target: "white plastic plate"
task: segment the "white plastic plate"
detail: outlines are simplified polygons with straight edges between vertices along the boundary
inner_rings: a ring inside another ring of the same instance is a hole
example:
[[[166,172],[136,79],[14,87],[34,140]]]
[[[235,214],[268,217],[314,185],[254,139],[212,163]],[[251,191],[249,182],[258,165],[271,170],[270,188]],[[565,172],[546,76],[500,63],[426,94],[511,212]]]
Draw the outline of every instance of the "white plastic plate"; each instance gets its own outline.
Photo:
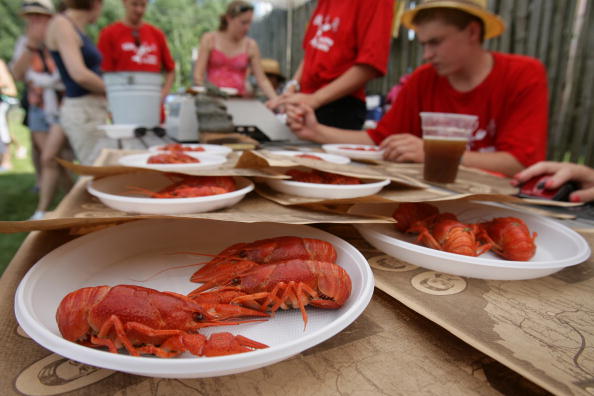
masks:
[[[520,218],[525,221],[530,231],[538,234],[535,240],[537,247],[534,257],[529,261],[511,261],[501,258],[492,252],[488,252],[478,257],[472,257],[445,252],[425,247],[415,243],[416,235],[410,235],[398,232],[392,224],[369,224],[355,225],[364,238],[375,247],[389,255],[419,266],[441,272],[480,279],[509,280],[531,279],[549,275],[566,267],[582,263],[590,257],[591,251],[586,241],[578,233],[555,221],[542,217],[492,205],[459,202],[457,203],[431,203],[441,208],[439,212],[453,212],[464,223],[475,223],[490,220],[494,218],[511,216]]]
[[[234,96],[238,95],[239,92],[238,89],[230,87],[220,87],[219,89],[224,93],[230,96]]]
[[[246,194],[253,190],[254,184],[249,179],[242,177],[234,177],[238,189],[228,193],[201,197],[183,198],[152,198],[134,191],[132,187],[139,187],[155,192],[160,190],[173,182],[166,174],[146,172],[142,173],[121,174],[90,181],[87,186],[88,192],[98,198],[107,206],[114,209],[130,213],[151,214],[184,214],[208,212],[235,205],[244,198]]]
[[[288,156],[311,155],[316,156],[320,158],[325,161],[333,163],[342,164],[347,164],[351,162],[350,158],[340,155],[331,154],[325,153],[314,152],[294,151],[286,151],[280,150],[278,151],[271,151],[272,154]]]
[[[207,91],[206,87],[202,86],[194,86],[190,88],[191,91],[195,93],[203,93],[207,92]]]
[[[201,162],[195,163],[165,164],[151,164],[147,163],[149,157],[160,153],[151,152],[147,153],[127,155],[119,159],[119,164],[125,166],[138,167],[163,171],[166,172],[175,172],[195,170],[199,169],[204,170],[217,168],[222,164],[226,162],[226,158],[224,156],[208,154],[187,152],[188,153],[183,153],[196,158]]]
[[[355,160],[359,159],[368,160],[383,160],[383,150],[379,150],[379,146],[370,145],[350,144],[325,144],[321,146],[323,150],[329,153],[334,154],[345,156]]]
[[[134,129],[139,125],[131,124],[106,124],[104,125],[99,125],[97,129],[103,130],[109,138],[115,139],[130,138],[134,137]]]
[[[211,154],[225,156],[232,152],[231,148],[222,145],[210,144],[180,144],[184,147],[193,148],[197,148],[199,147],[204,149],[204,151],[184,151],[184,153]],[[168,152],[168,150],[163,149],[164,145],[158,145],[149,147],[149,151],[154,152]]]
[[[266,179],[265,182],[274,190],[287,194],[305,197],[331,199],[341,199],[362,197],[372,195],[378,193],[382,188],[390,183],[389,179],[377,181],[377,180],[362,179],[363,184],[343,185],[324,184],[301,182],[288,180]]]
[[[307,226],[272,223],[235,223],[187,219],[151,219],[132,222],[88,234],[63,245],[44,257],[31,268],[20,283],[15,296],[15,311],[18,322],[25,332],[42,346],[58,354],[79,362],[99,367],[152,377],[195,378],[234,374],[262,367],[288,358],[320,343],[338,333],[355,320],[367,306],[373,293],[373,276],[365,259],[358,250],[344,240],[323,231]],[[170,253],[185,251],[215,254],[232,244],[285,235],[316,238],[331,242],[337,250],[339,263],[350,275],[352,282],[352,294],[339,310],[326,310],[307,307],[309,321],[305,330],[299,310],[280,311],[268,321],[204,329],[200,331],[205,334],[224,331],[240,334],[271,346],[265,349],[234,355],[206,358],[186,353],[177,358],[165,359],[114,354],[104,350],[85,347],[63,339],[59,333],[55,319],[55,312],[62,298],[68,293],[83,287],[102,285],[134,284],[159,290],[166,290],[187,294],[199,285],[188,280],[198,266],[179,267],[209,260],[193,256]]]

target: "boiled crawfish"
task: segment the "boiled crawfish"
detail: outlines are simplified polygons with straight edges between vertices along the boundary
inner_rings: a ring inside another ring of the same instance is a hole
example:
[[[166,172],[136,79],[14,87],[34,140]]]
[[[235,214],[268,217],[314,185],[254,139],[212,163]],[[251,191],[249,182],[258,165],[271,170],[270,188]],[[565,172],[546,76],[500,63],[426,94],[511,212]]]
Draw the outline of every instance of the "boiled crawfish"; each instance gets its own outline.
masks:
[[[395,227],[400,231],[419,234],[418,241],[429,247],[450,252],[472,256],[479,255],[491,249],[500,256],[509,260],[526,261],[533,257],[536,249],[535,240],[537,233],[531,233],[523,220],[513,217],[494,218],[490,221],[474,224],[464,224],[458,221],[455,215],[448,213],[439,214],[439,210],[435,206],[425,203],[402,203],[392,215],[398,222]]]
[[[304,153],[305,154],[299,154],[295,155],[295,157],[311,159],[317,160],[321,160],[324,161],[324,159],[318,156],[317,155]]]
[[[316,170],[314,169],[309,172],[297,169],[291,169],[286,172],[286,175],[291,176],[291,180],[301,182],[323,184],[338,184],[342,185],[361,184],[361,180],[356,177],[346,176],[338,174]]]
[[[281,236],[254,241],[249,243],[237,243],[223,250],[192,275],[191,280],[195,282],[207,282],[216,277],[219,282],[225,283],[234,278],[242,270],[240,261],[254,262],[260,264],[267,264],[292,259],[315,260],[335,263],[337,256],[336,250],[331,243],[318,239],[289,236]]]
[[[262,311],[269,310],[273,312],[279,309],[299,308],[305,325],[307,324],[307,314],[305,310],[305,305],[311,305],[318,308],[337,309],[343,305],[350,295],[352,286],[351,280],[347,272],[340,266],[331,262],[316,260],[292,259],[268,264],[259,264],[252,261],[242,260],[238,263],[241,267],[233,279],[221,281],[216,276],[189,294],[195,301],[212,302],[213,298],[221,301],[248,306]],[[209,293],[202,293],[212,289]]]
[[[185,198],[207,196],[222,194],[234,191],[237,187],[233,178],[229,176],[199,176],[177,175],[169,177],[177,177],[179,180],[156,192],[138,187],[130,187],[135,192],[145,194],[152,198]]]
[[[478,256],[484,253],[490,249],[493,244],[487,243],[481,244],[476,237],[478,226],[471,224],[466,224],[462,223],[451,213],[442,213],[414,223],[407,231],[419,234],[417,241],[431,248],[448,252],[469,256]]]
[[[170,143],[159,147],[159,150],[166,151],[186,151],[199,152],[203,152],[205,151],[204,147],[196,146],[195,147],[189,146],[185,146],[181,144],[177,143]]]
[[[173,151],[169,153],[156,154],[149,157],[147,161],[148,164],[167,164],[190,163],[199,163],[200,161],[199,159],[188,155],[180,151]]]
[[[354,147],[350,146],[342,146],[338,148],[341,149],[346,150],[363,151],[376,152],[380,151],[380,149],[376,147],[372,147],[358,146]]]
[[[415,222],[420,221],[439,214],[439,209],[433,205],[420,202],[422,203],[401,203],[391,216],[398,222],[394,225],[396,229],[401,232],[406,232]]]
[[[520,261],[525,261],[529,260],[534,256],[536,249],[536,245],[534,241],[537,235],[535,232],[531,234],[526,224],[522,219],[514,217],[499,217],[487,222],[480,223],[479,227],[484,233],[480,232],[478,237],[493,245],[492,250],[499,255],[509,260]]]
[[[61,302],[56,313],[57,324],[61,334],[67,340],[91,347],[106,346],[113,354],[123,347],[132,355],[151,354],[161,357],[174,357],[186,351],[198,356],[216,356],[246,352],[256,349],[266,348],[268,346],[239,335],[234,336],[229,333],[215,333],[208,339],[197,331],[204,327],[232,324],[238,324],[244,322],[226,322],[222,320],[243,316],[268,316],[263,313],[242,307],[225,304],[199,304],[186,296],[171,292],[163,292],[143,287],[131,285],[120,285],[112,287],[106,286],[87,287],[68,293]]]

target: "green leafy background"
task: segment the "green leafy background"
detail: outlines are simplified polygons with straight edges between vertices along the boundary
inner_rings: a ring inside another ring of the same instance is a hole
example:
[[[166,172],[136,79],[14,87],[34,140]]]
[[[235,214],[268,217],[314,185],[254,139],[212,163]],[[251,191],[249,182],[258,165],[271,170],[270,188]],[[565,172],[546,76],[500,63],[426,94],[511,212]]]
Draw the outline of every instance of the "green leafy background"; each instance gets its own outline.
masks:
[[[218,25],[219,17],[224,11],[229,1],[213,0],[151,0],[144,19],[163,30],[168,40],[172,55],[176,61],[176,82],[174,89],[190,85],[192,80],[192,51],[198,45],[199,39],[204,32],[216,29]],[[0,0],[0,57],[8,62],[12,57],[15,41],[24,30],[24,22],[20,16],[19,10],[21,2],[17,0]],[[121,0],[104,0],[102,14],[98,22],[88,28],[87,33],[96,41],[99,32],[103,27],[120,19],[123,14],[123,8]]]

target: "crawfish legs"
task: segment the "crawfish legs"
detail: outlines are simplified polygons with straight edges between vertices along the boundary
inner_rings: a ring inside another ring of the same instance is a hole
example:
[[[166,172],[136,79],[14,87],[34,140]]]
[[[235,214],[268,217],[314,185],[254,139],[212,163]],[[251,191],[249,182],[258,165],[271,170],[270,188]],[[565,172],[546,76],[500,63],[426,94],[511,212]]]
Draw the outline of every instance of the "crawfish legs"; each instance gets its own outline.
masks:
[[[116,315],[112,315],[109,320],[105,322],[97,336],[92,336],[90,346],[105,346],[113,353],[117,353],[119,345],[125,347],[129,354],[135,356],[150,354],[163,358],[174,357],[187,351],[197,356],[217,356],[241,353],[259,349],[267,348],[268,346],[240,335],[235,336],[227,332],[213,334],[208,338],[201,334],[195,333],[190,333],[180,330],[158,330],[137,322],[128,322],[124,325]],[[157,345],[147,343],[138,347],[134,346],[134,334],[156,339],[165,339]],[[108,337],[111,331],[115,331],[115,341]]]

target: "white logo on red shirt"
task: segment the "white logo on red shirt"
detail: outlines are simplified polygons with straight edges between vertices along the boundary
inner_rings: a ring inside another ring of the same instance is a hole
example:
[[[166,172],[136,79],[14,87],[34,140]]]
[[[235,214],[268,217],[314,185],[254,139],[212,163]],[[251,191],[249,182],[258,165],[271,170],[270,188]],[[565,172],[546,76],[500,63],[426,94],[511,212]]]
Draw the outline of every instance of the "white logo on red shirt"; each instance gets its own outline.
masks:
[[[158,65],[158,60],[157,56],[150,53],[156,51],[157,47],[153,44],[149,44],[141,43],[141,45],[137,47],[133,42],[123,42],[122,45],[122,51],[134,52],[130,59],[134,62],[139,64]]]
[[[321,51],[328,52],[333,45],[334,45],[334,41],[331,37],[324,35],[327,31],[337,32],[340,24],[340,18],[320,15],[316,15],[316,16],[312,22],[314,26],[317,26],[317,31],[314,37],[310,41],[311,46]]]
[[[496,131],[496,127],[495,120],[491,119],[487,125],[486,129],[478,129],[471,137],[469,143],[470,147],[480,152],[492,152],[496,151],[495,146],[491,143],[493,143]]]

